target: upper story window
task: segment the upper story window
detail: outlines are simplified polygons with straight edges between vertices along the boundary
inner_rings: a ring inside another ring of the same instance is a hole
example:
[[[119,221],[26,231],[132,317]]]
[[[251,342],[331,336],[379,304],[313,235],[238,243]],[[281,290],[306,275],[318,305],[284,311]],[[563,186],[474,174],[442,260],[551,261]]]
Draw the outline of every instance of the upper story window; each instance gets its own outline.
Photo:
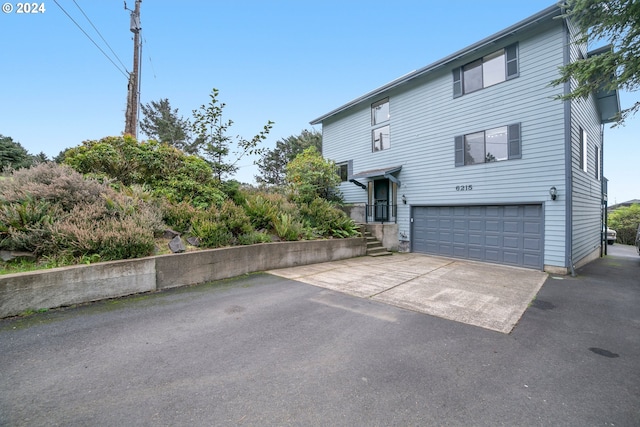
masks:
[[[480,89],[485,88],[518,76],[519,75],[518,54],[518,45],[514,44],[483,57],[453,70],[453,87],[454,97],[458,97],[464,94],[473,92]]]
[[[596,147],[595,166],[595,176],[596,180],[600,181],[601,179],[601,156],[602,156],[600,147]]]
[[[580,140],[578,149],[579,161],[580,168],[585,172],[587,172],[587,131],[581,128],[580,131]]]
[[[385,150],[390,148],[390,144],[389,125],[387,125],[382,127],[372,130],[372,151],[376,152],[377,151]]]
[[[390,148],[390,141],[389,122],[390,118],[389,99],[385,98],[371,105],[372,145],[372,151],[374,152],[384,150]]]
[[[390,117],[389,102],[388,98],[386,98],[371,105],[371,125],[374,126],[389,121]]]
[[[455,137],[455,166],[462,166],[501,161],[512,159],[521,158],[521,146],[520,125],[519,123]]]

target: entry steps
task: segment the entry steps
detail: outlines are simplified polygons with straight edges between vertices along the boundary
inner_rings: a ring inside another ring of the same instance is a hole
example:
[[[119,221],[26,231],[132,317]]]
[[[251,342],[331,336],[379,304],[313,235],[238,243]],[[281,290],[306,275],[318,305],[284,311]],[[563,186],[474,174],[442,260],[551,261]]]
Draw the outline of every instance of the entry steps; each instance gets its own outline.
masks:
[[[367,249],[367,255],[373,257],[391,255],[393,254],[388,249],[383,246],[381,242],[374,237],[370,232],[363,230],[363,235],[366,239]]]

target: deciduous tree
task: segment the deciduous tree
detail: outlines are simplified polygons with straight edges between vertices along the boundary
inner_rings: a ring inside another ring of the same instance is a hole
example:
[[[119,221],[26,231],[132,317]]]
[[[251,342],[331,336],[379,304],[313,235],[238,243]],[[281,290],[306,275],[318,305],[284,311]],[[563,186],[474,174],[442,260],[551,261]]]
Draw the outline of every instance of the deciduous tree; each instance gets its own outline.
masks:
[[[235,139],[226,134],[233,124],[233,120],[223,120],[223,111],[226,105],[218,100],[219,91],[215,88],[211,91],[209,103],[193,111],[194,119],[193,130],[196,135],[196,141],[201,150],[201,154],[207,161],[212,168],[216,177],[221,181],[223,177],[234,174],[238,168],[238,162],[247,155],[260,155],[264,149],[258,145],[266,139],[274,123],[269,120],[261,131],[252,138],[248,140],[236,135]]]
[[[274,149],[265,151],[257,164],[261,174],[255,177],[257,182],[277,186],[284,185],[286,180],[286,174],[285,167],[290,162],[307,148],[313,145],[320,153],[322,149],[322,137],[321,133],[315,130],[310,131],[305,129],[298,135],[293,135],[277,141]]]
[[[338,188],[341,181],[334,162],[329,160],[325,160],[315,146],[311,146],[306,149],[286,165],[286,179],[292,192],[293,198],[296,202],[303,203],[311,203],[314,199],[319,197],[326,200],[335,201],[341,201],[341,195]]]

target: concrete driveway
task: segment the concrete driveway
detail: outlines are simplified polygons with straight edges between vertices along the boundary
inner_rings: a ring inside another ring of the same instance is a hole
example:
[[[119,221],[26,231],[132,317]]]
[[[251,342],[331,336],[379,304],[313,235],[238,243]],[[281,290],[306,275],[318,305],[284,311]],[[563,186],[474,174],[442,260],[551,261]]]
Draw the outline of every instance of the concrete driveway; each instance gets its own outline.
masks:
[[[371,299],[407,309],[504,333],[510,333],[549,276],[542,271],[411,253],[399,253],[392,256],[380,257],[362,257],[345,260],[268,271],[270,274],[359,297]]]

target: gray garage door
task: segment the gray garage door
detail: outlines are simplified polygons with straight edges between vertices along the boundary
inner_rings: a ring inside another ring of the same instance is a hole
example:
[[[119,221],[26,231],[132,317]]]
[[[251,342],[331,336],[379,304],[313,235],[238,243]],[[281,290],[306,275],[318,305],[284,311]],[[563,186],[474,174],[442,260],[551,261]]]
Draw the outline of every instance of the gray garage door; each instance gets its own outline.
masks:
[[[412,207],[412,251],[416,252],[484,261],[539,269],[543,268],[543,222],[541,205],[507,205],[503,206],[456,206]]]

